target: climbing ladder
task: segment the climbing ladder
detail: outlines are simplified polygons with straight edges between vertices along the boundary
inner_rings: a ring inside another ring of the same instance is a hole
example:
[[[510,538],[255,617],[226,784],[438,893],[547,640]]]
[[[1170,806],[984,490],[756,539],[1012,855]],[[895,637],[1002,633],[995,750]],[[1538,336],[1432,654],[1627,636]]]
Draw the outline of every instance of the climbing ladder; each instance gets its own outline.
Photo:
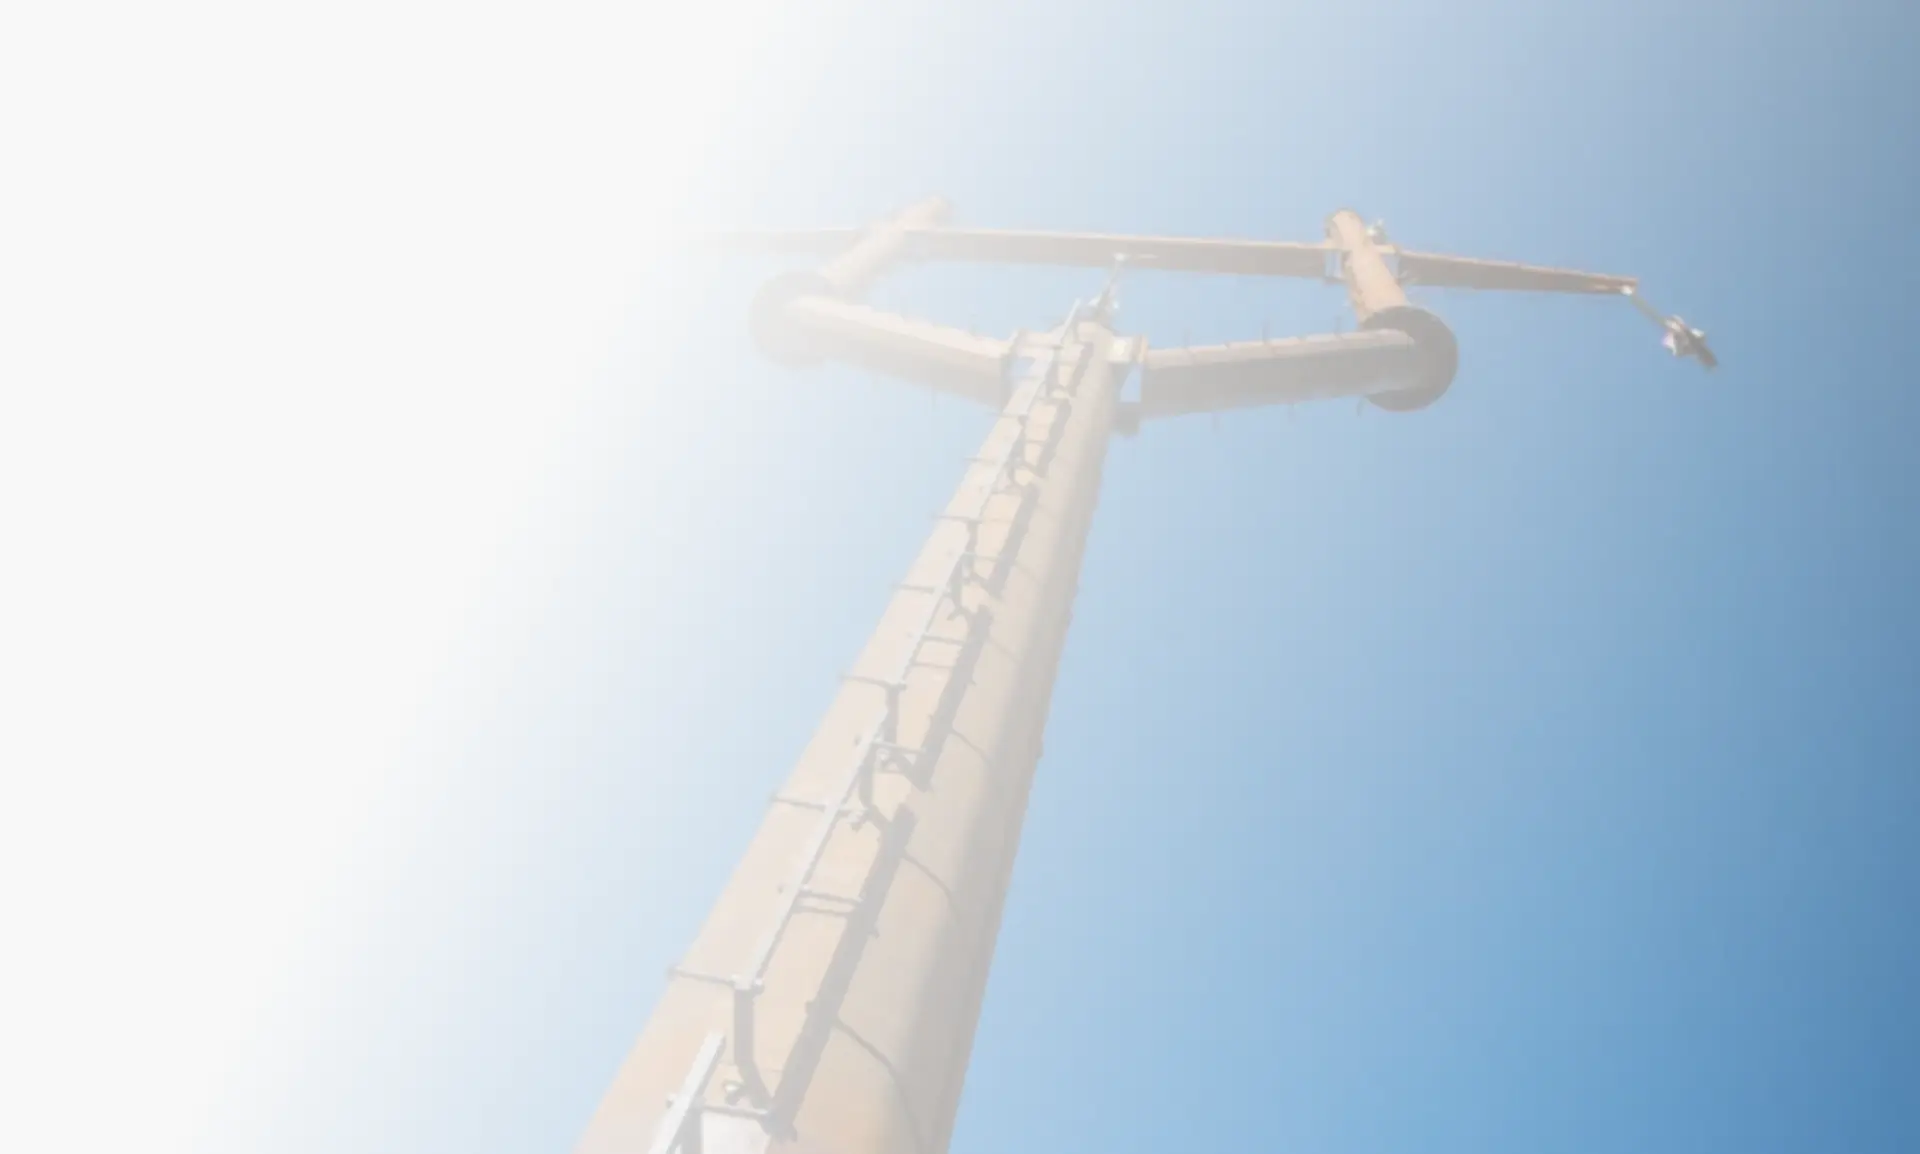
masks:
[[[816,888],[815,875],[838,829],[887,821],[875,799],[875,776],[893,772],[917,779],[936,734],[927,734],[919,746],[901,742],[901,698],[915,669],[942,669],[952,678],[967,675],[964,667],[926,661],[926,650],[935,645],[969,649],[988,620],[989,582],[1000,580],[1021,544],[1014,528],[995,550],[982,550],[980,532],[992,501],[1009,493],[1018,499],[1007,524],[1017,528],[1034,479],[1044,476],[1092,348],[1074,336],[1089,308],[1105,308],[1107,296],[1095,305],[1076,304],[1063,326],[1050,334],[1018,334],[1008,360],[1008,401],[986,444],[1005,439],[1000,453],[966,458],[970,469],[987,466],[987,477],[970,509],[936,515],[938,520],[964,527],[966,538],[935,582],[899,584],[895,593],[928,595],[928,604],[911,631],[901,660],[889,676],[845,675],[842,680],[877,687],[885,694],[881,712],[856,742],[843,780],[824,798],[774,794],[772,804],[815,810],[821,815],[785,886],[776,914],[744,969],[725,974],[673,966],[668,977],[723,986],[732,992],[729,1027],[708,1034],[655,1131],[648,1154],[706,1154],[705,1116],[714,1115],[748,1119],[770,1134],[785,1128],[775,1091],[766,1085],[756,1062],[756,1004],[783,937],[797,915],[824,905],[852,917],[863,899]],[[728,1054],[741,1077],[727,1086],[720,1102],[708,1102],[710,1085]],[[1031,425],[1044,406],[1050,406],[1046,433],[1036,436]],[[961,627],[958,637],[941,628],[954,622]]]

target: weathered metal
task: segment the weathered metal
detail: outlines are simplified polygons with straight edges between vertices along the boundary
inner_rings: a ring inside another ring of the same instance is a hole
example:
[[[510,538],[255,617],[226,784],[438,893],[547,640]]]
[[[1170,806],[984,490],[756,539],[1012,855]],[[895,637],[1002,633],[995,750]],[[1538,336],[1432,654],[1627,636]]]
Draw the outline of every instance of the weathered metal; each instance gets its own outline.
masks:
[[[817,269],[775,276],[759,293],[750,307],[750,322],[757,344],[769,358],[791,367],[804,367],[826,359],[830,351],[820,348],[796,315],[795,304],[815,297],[822,301],[853,301],[859,299],[878,277],[900,260],[910,235],[938,224],[951,211],[946,201],[935,196],[916,204],[871,227],[851,234],[845,250]]]
[[[1346,396],[1374,396],[1399,393],[1420,385],[1425,362],[1417,342],[1402,332],[1378,331],[1148,350],[1141,360],[1142,378],[1136,414],[1145,419]]]
[[[1420,353],[1421,369],[1409,388],[1368,395],[1368,402],[1391,411],[1410,411],[1428,406],[1444,394],[1454,378],[1458,361],[1457,344],[1450,329],[1434,313],[1410,304],[1395,274],[1387,265],[1383,246],[1374,238],[1360,217],[1349,209],[1333,213],[1328,222],[1328,238],[1338,252],[1342,279],[1347,286],[1350,303],[1363,330],[1395,330],[1412,337]]]
[[[580,1154],[620,1154],[647,1149],[662,1125],[691,1130],[667,1105],[710,1034],[729,1039],[697,1123],[705,1154],[723,1154],[717,1147],[875,1154],[946,1149],[972,1040],[1116,408],[1107,320],[1092,312],[1020,344],[1021,368],[1000,419],[765,820],[588,1129]]]
[[[945,229],[946,203],[931,199],[871,228],[731,235],[728,244],[789,253],[837,254],[818,269],[776,276],[753,301],[751,327],[763,351],[787,365],[838,359],[1000,407],[1000,418],[790,776],[591,1122],[579,1154],[768,1154],[943,1154],[954,1122],[1110,436],[1151,418],[1352,395],[1395,411],[1423,408],[1448,389],[1458,362],[1453,334],[1437,316],[1409,302],[1403,284],[1632,295],[1632,279],[1402,251],[1346,210],[1329,218],[1325,242],[1304,243]],[[1110,330],[1113,286],[1054,330],[1000,341],[878,311],[857,302],[874,279],[903,260],[1022,261],[1133,270],[1321,278],[1346,285],[1361,332],[1162,350]],[[1676,351],[1712,363],[1699,330],[1650,311]],[[1122,406],[1119,386],[1138,367],[1140,399]]]

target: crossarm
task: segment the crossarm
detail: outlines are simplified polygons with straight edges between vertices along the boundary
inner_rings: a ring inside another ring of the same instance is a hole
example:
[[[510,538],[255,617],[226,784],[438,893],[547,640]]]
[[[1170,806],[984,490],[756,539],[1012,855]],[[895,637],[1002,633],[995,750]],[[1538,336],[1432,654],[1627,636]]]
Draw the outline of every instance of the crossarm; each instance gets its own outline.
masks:
[[[1326,244],[1083,233],[936,228],[908,229],[903,254],[908,260],[1035,264],[1107,268],[1120,261],[1146,270],[1324,279],[1327,274],[1330,249]],[[726,233],[716,239],[724,248],[792,255],[818,255],[838,252],[863,234],[859,229],[836,228],[812,230]]]
[[[1418,384],[1423,365],[1415,339],[1396,330],[1375,331],[1217,345],[1149,350],[1142,359],[1141,394],[1135,411],[1144,419],[1346,396],[1375,396],[1406,390]]]
[[[1398,278],[1403,284],[1476,289],[1583,294],[1617,294],[1636,285],[1635,278],[1596,274],[1567,269],[1394,250],[1390,250],[1396,258]]]
[[[913,260],[1041,264],[1106,268],[1120,260],[1144,270],[1329,279],[1329,256],[1338,249],[1331,244],[1110,234],[939,228],[907,229],[903,255]],[[1392,259],[1400,283],[1421,286],[1602,295],[1617,294],[1638,284],[1635,278],[1520,263],[1415,252],[1383,244],[1381,252]],[[789,255],[825,255],[841,251],[864,235],[860,228],[725,233],[718,238],[725,248]]]
[[[990,405],[999,406],[1006,396],[1005,372],[1010,349],[1009,343],[823,296],[800,297],[786,304],[783,319],[791,338],[797,340],[811,357],[834,360]]]
[[[914,233],[907,244],[908,253],[925,260],[1001,262],[1108,268],[1120,261],[1147,270],[1246,275],[1322,278],[1326,275],[1329,249],[1324,244],[1220,239],[962,229],[928,229]]]

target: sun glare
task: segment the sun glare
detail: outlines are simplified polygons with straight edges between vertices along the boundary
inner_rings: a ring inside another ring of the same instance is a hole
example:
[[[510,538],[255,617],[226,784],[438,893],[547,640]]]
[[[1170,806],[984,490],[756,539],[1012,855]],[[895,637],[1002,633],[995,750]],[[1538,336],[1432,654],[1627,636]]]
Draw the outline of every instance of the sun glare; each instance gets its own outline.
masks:
[[[516,535],[633,298],[644,265],[684,221],[686,177],[701,164],[702,131],[725,115],[763,40],[760,4],[522,6],[387,3],[309,7],[41,5],[0,38],[1,118],[16,178],[4,227],[5,415],[0,421],[0,521],[4,526],[0,844],[11,935],[4,1011],[10,1104],[0,1145],[19,1150],[176,1149],[189,1145],[319,911],[349,901],[378,865],[356,856],[355,824],[402,759],[435,742],[421,721],[461,630],[483,600],[509,598]]]

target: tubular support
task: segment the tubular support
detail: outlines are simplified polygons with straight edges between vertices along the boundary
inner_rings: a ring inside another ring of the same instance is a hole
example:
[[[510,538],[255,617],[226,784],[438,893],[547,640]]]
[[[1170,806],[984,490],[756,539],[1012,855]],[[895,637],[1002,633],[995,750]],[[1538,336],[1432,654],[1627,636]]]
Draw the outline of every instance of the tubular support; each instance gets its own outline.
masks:
[[[950,206],[943,198],[933,197],[913,205],[867,230],[854,245],[822,266],[817,273],[835,295],[848,299],[859,297],[902,256],[909,236],[915,231],[937,226],[949,216]]]
[[[1378,396],[1417,388],[1425,364],[1417,341],[1402,332],[1383,330],[1197,347],[1150,349],[1141,360],[1142,378],[1136,416],[1151,419],[1345,396]]]
[[[811,367],[828,356],[796,307],[811,298],[854,302],[902,256],[908,237],[917,231],[936,226],[947,217],[951,207],[943,198],[933,197],[913,205],[857,235],[850,246],[816,270],[783,272],[766,283],[755,297],[749,309],[749,327],[758,347],[771,359],[789,368]]]
[[[1428,406],[1446,392],[1457,370],[1458,348],[1450,329],[1436,315],[1410,304],[1395,274],[1388,267],[1381,248],[1356,212],[1342,209],[1328,220],[1328,238],[1339,252],[1342,277],[1361,328],[1368,331],[1395,330],[1412,338],[1418,348],[1421,362],[1415,382],[1408,389],[1369,396],[1369,402],[1387,411],[1412,411]]]
[[[1342,277],[1347,286],[1350,300],[1357,317],[1364,324],[1374,314],[1408,306],[1408,300],[1395,275],[1387,266],[1381,249],[1369,235],[1366,225],[1355,212],[1342,209],[1328,220],[1328,238],[1338,251]]]

